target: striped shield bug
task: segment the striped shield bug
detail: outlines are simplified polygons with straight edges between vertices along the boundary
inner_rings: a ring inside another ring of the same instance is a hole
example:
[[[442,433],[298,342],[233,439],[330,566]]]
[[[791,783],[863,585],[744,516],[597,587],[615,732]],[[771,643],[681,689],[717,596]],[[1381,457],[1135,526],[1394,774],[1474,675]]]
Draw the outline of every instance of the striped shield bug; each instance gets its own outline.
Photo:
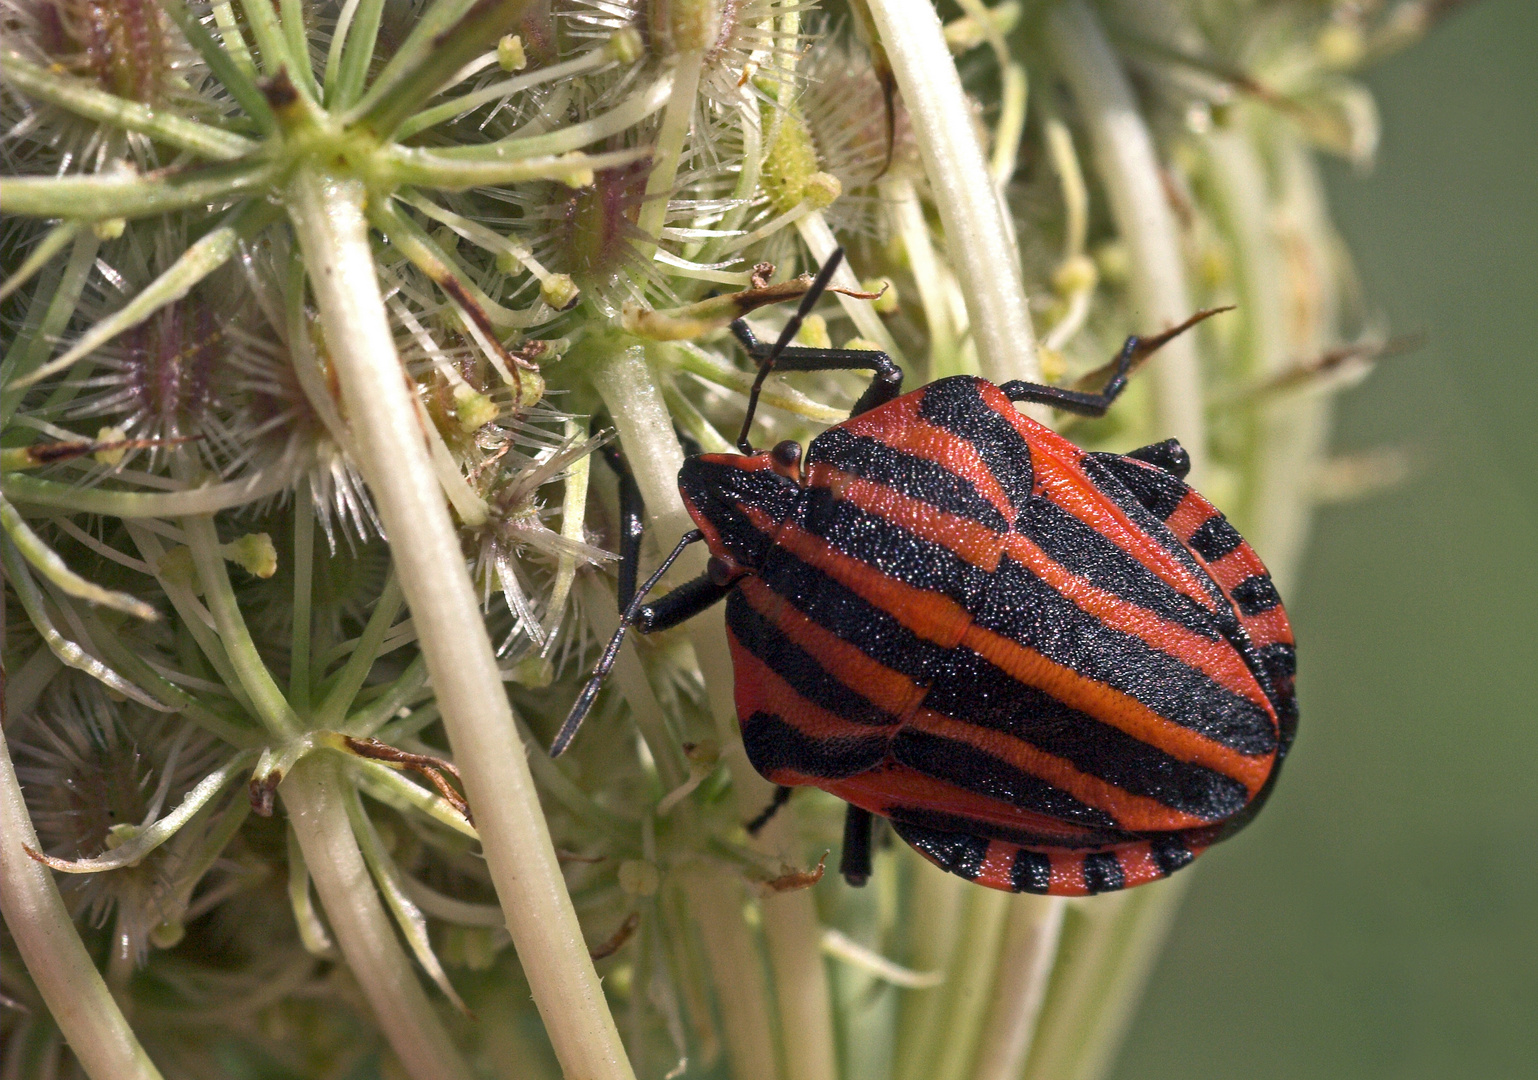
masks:
[[[695,525],[641,589],[635,587],[641,501],[619,457],[625,540],[620,591],[623,620],[551,748],[560,754],[590,707],[630,625],[646,633],[672,626],[725,598],[741,733],[749,760],[778,790],[770,814],[796,786],[816,786],[848,802],[841,872],[852,885],[868,878],[873,816],[885,817],[900,837],[941,868],[995,889],[1062,895],[1099,894],[1163,878],[1247,823],[1264,803],[1295,732],[1294,647],[1288,620],[1264,565],[1220,512],[1184,483],[1190,459],[1174,439],[1122,454],[1086,452],[1014,408],[1029,401],[1092,417],[1106,412],[1137,362],[1212,311],[1149,339],[1128,338],[1101,393],[955,375],[902,395],[902,371],[883,353],[787,347],[842,257],[835,251],[773,345],[760,344],[741,319],[731,328],[759,367],[735,454],[700,454],[685,459],[678,485]],[[772,370],[873,370],[875,374],[850,416],[810,441],[755,451],[748,437],[763,380]],[[707,573],[646,605],[643,598],[687,545],[703,540],[711,551]]]

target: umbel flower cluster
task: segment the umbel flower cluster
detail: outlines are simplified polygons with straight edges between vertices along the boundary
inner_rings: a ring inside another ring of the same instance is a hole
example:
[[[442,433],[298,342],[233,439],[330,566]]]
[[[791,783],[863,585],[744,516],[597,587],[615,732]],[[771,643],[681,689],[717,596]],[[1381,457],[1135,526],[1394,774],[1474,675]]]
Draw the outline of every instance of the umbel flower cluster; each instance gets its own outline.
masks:
[[[1162,329],[1203,306],[1238,305],[1162,351],[1107,420],[1071,425],[1081,445],[1121,449],[1176,435],[1192,453],[1203,489],[1241,525],[1286,586],[1314,503],[1394,479],[1398,458],[1326,459],[1327,395],[1382,347],[1329,223],[1315,153],[1371,160],[1375,113],[1349,71],[1412,40],[1454,3],[1398,0],[829,0],[0,0],[0,91],[5,755],[0,756],[0,1071],[7,1077],[729,1077],[759,1080],[1096,1077],[1107,1066],[1180,885],[1074,902],[993,893],[937,871],[900,844],[880,847],[867,889],[816,878],[838,836],[839,803],[803,792],[756,838],[743,829],[771,792],[742,756],[719,612],[628,647],[572,752],[553,762],[543,751],[616,621],[617,474],[596,458],[621,450],[647,503],[650,564],[690,525],[673,483],[684,452],[728,450],[753,374],[725,327],[745,313],[767,337],[838,244],[849,258],[800,340],[887,350],[918,384],[959,371],[1070,384],[1089,379],[1127,334]],[[844,373],[771,378],[755,440],[806,439],[845,414],[860,385]]]

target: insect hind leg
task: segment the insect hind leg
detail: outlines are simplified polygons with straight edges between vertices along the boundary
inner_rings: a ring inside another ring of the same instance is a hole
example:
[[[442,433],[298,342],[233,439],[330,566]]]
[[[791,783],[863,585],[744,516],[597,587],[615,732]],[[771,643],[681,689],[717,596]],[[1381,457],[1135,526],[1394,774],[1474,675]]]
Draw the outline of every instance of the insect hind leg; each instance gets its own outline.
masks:
[[[1113,361],[1102,370],[1110,371],[1107,380],[1099,392],[1088,392],[1016,380],[1001,384],[1000,388],[1011,401],[1045,404],[1064,411],[1091,417],[1102,417],[1125,388],[1132,372],[1141,362],[1168,342],[1209,317],[1233,309],[1229,306],[1199,311],[1177,326],[1147,338],[1135,336],[1129,337]]]

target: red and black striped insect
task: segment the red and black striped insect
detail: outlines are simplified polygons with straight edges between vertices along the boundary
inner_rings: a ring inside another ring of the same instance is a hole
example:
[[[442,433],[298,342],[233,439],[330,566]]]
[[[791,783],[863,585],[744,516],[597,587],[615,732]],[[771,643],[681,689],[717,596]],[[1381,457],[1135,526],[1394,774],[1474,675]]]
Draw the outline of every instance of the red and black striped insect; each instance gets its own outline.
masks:
[[[1099,394],[957,375],[901,396],[902,371],[882,353],[786,347],[840,260],[835,252],[774,345],[761,345],[740,319],[732,328],[759,366],[736,454],[689,456],[679,474],[679,488],[696,525],[640,591],[634,589],[641,505],[633,481],[621,484],[626,538],[621,586],[622,624],[551,748],[561,753],[591,704],[628,624],[646,632],[664,629],[726,598],[739,722],[748,758],[779,789],[770,814],[795,786],[814,785],[849,802],[841,871],[853,885],[868,877],[874,814],[937,866],[994,889],[1063,895],[1099,894],[1163,878],[1248,822],[1266,800],[1296,729],[1293,636],[1270,576],[1255,553],[1216,509],[1183,482],[1190,459],[1174,439],[1122,455],[1086,452],[1015,410],[1015,402],[1037,402],[1089,416],[1106,412],[1136,362],[1211,311],[1152,339],[1129,338],[1110,381]],[[804,457],[794,441],[755,451],[747,436],[763,381],[773,366],[784,372],[860,368],[876,374],[849,418],[813,439]],[[642,599],[684,547],[701,539],[711,552],[707,573],[643,607]]]

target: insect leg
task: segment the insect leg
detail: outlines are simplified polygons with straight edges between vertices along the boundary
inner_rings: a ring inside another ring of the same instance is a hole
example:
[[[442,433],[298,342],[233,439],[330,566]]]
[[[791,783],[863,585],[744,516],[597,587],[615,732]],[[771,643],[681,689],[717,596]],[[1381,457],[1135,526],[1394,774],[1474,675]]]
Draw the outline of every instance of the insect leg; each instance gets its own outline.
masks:
[[[783,349],[776,361],[776,369],[782,372],[797,371],[865,370],[874,372],[872,381],[851,410],[850,417],[857,416],[901,396],[904,375],[901,368],[884,352],[873,350],[849,349],[817,349],[796,347]],[[745,345],[750,340],[756,341],[745,322],[740,320],[732,326]],[[741,331],[735,330],[740,323]]]
[[[687,546],[704,539],[703,533],[696,529],[685,534],[658,568],[636,592],[622,613],[620,624],[605,649],[592,675],[573,705],[550,747],[550,756],[555,757],[563,753],[595,701],[603,680],[615,664],[626,631],[640,611],[641,603]]]
[[[1147,338],[1129,337],[1115,359],[1103,370],[1109,370],[1108,380],[1099,392],[1092,393],[1016,380],[1002,384],[1000,388],[1011,401],[1046,404],[1061,410],[1091,417],[1103,416],[1110,406],[1125,388],[1132,370],[1155,351],[1196,324],[1216,314],[1233,309],[1224,307],[1199,311],[1178,326]]]
[[[846,807],[843,846],[839,869],[841,874],[849,885],[863,888],[871,875],[871,854],[874,819],[871,812],[851,804]]]
[[[751,455],[753,451],[748,436],[763,384],[779,358],[799,330],[804,320],[826,289],[843,257],[843,249],[837,247],[820,269],[808,291],[803,295],[796,311],[787,322],[776,342],[765,351],[742,320],[735,321],[731,328],[760,366],[749,395],[749,401],[737,445],[742,454]]]
[[[745,828],[749,835],[756,836],[788,801],[794,791],[793,787],[780,785],[776,787],[775,793],[767,806],[750,821],[745,824]]]
[[[637,483],[622,453],[612,444],[606,444],[601,451],[605,460],[617,475],[619,482],[619,512],[620,516],[618,601],[621,612],[628,607],[635,594],[641,546],[644,535],[644,503]],[[597,427],[598,419],[595,415],[592,426]]]

